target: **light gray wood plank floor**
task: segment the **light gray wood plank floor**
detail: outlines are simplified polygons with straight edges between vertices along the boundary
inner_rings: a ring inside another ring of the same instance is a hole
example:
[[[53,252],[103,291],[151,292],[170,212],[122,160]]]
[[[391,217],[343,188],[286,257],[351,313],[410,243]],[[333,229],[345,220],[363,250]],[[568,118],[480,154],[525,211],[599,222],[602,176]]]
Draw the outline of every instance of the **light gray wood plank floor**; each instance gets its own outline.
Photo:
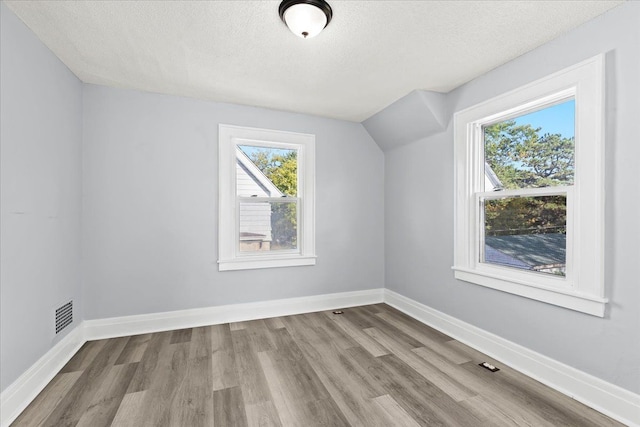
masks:
[[[385,426],[613,426],[622,425],[384,304],[343,309],[345,314],[335,315],[330,311],[87,342],[12,425],[16,426],[182,426],[286,426]],[[501,368],[494,374],[477,365],[485,360]]]

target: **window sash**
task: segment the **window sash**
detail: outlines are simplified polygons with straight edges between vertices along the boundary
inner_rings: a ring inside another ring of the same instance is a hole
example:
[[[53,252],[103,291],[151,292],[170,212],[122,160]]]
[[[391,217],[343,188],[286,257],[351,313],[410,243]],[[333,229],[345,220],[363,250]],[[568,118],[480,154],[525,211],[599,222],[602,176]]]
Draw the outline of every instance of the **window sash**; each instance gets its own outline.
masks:
[[[301,231],[302,226],[301,221],[303,217],[301,213],[303,204],[301,203],[302,197],[246,197],[236,196],[236,229],[235,252],[237,258],[266,258],[279,255],[297,255],[301,254],[303,234]],[[296,205],[296,223],[297,221],[296,233],[297,249],[282,249],[263,251],[240,251],[240,205],[243,203],[261,203],[259,202],[291,203]]]
[[[565,194],[573,189],[574,185],[570,185],[566,186],[554,186],[533,188],[511,189],[496,191],[484,191],[476,192],[474,196],[488,199],[496,199],[514,197],[525,197],[548,196]]]
[[[288,196],[278,197],[256,197],[240,196],[236,196],[237,201],[250,202],[276,202],[295,203],[299,203],[302,199],[302,197],[292,197]]]
[[[277,141],[266,141],[257,139],[239,138],[234,138],[234,148],[241,146],[250,146],[267,149],[271,148],[289,150],[293,150],[297,152],[297,187],[296,196],[300,198],[303,197],[306,188],[305,181],[305,176],[306,174],[303,168],[308,168],[309,167],[306,156],[308,155],[305,147],[297,143],[293,143]],[[234,187],[236,184],[236,178],[234,175],[233,180]]]
[[[472,269],[489,274],[501,275],[510,279],[525,282],[536,282],[541,285],[551,288],[555,287],[569,290],[575,288],[574,276],[573,239],[575,234],[573,217],[574,213],[573,192],[573,186],[564,186],[560,187],[549,187],[515,190],[508,190],[496,192],[482,192],[474,194],[474,237],[473,244],[469,246]],[[492,263],[480,262],[481,255],[485,242],[485,235],[484,231],[485,225],[484,211],[482,207],[482,200],[494,200],[508,198],[547,196],[556,196],[565,196],[567,200],[566,227],[566,265],[565,276],[542,275],[537,272],[524,270]]]

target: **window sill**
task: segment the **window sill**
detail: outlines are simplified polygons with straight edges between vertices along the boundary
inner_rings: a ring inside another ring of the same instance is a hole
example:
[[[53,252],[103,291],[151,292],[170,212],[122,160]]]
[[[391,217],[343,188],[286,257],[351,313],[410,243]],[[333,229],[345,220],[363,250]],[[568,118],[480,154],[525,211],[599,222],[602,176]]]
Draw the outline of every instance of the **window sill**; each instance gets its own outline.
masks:
[[[521,296],[555,305],[599,317],[604,317],[605,307],[608,300],[590,295],[581,294],[570,290],[562,289],[550,289],[531,283],[509,280],[499,276],[462,267],[457,267],[453,267],[455,278],[464,281]]]
[[[303,266],[310,266],[316,264],[316,256],[309,256],[291,255],[293,256],[262,257],[254,257],[238,258],[230,260],[218,260],[219,271],[226,271],[241,270],[256,269]]]

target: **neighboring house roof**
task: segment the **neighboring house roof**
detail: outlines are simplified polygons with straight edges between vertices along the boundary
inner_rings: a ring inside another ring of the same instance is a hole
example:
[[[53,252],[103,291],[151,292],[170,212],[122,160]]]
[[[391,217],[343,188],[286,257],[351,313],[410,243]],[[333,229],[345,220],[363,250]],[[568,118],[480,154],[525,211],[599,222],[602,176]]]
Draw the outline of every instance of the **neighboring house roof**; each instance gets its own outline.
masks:
[[[246,240],[254,241],[255,240],[264,240],[264,238],[268,236],[265,234],[256,233],[252,232],[240,232],[239,235],[241,241]]]
[[[238,194],[243,196],[282,197],[283,194],[260,170],[239,147],[236,147],[236,153],[237,163],[241,170],[245,173],[260,187],[264,194]]]
[[[523,269],[531,269],[532,266],[502,252],[492,247],[485,243],[485,262],[506,266]]]
[[[485,249],[488,247],[494,250],[492,251],[485,250],[485,260],[488,262],[503,264],[498,257],[506,256],[504,264],[508,261],[518,263],[522,263],[532,268],[539,266],[565,264],[566,260],[566,234],[553,233],[555,234],[548,234],[508,235],[502,236],[489,236],[485,237]],[[489,256],[496,257],[491,260],[487,258]],[[514,267],[523,268],[527,268],[520,266],[514,265]]]
[[[502,183],[493,170],[487,162],[485,162],[485,191],[496,191],[501,190],[504,188]]]

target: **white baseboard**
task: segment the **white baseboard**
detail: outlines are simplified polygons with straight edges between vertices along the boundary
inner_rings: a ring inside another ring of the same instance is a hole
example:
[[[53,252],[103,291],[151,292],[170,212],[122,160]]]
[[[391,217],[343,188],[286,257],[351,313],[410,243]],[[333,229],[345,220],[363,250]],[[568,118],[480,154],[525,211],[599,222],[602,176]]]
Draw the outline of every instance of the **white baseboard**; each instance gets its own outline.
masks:
[[[8,427],[28,405],[45,387],[86,341],[185,328],[290,315],[370,304],[383,302],[383,289],[367,290],[240,304],[140,315],[84,321],[53,347],[5,390],[0,395],[0,427]]]
[[[194,327],[290,315],[383,302],[383,289],[374,289],[370,290],[329,294],[250,303],[245,303],[177,311],[92,320],[84,321],[84,332],[87,340],[91,340]]]
[[[15,381],[0,394],[0,426],[8,427],[53,378],[81,347],[85,342],[82,323],[77,326],[37,361]]]
[[[464,322],[387,289],[374,289],[363,291],[350,292],[196,309],[85,321],[79,325],[43,356],[0,395],[0,427],[8,427],[87,340],[99,339],[232,322],[243,321],[385,302],[428,325],[593,408],[629,426],[640,426],[640,396]]]
[[[388,289],[384,289],[384,302],[389,305],[471,347],[496,359],[534,379],[616,420],[631,426],[640,426],[640,395],[636,394],[519,345],[406,297]]]

